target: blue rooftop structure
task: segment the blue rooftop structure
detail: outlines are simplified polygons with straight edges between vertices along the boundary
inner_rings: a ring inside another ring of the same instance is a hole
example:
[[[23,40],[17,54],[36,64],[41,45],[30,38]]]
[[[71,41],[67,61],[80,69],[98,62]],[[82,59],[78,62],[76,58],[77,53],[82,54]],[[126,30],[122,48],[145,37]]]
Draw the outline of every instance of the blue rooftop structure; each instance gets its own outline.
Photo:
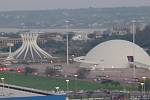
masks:
[[[27,97],[19,97],[5,98],[0,98],[0,100],[66,100],[66,97],[62,95],[52,95],[48,96],[41,96]]]

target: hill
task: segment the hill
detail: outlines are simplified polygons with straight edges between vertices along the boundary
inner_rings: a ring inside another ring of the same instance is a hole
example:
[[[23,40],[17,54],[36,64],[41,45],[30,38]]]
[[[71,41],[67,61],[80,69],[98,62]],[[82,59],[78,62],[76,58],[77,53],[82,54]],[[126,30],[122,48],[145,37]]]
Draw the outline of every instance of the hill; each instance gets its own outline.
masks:
[[[117,21],[122,22],[124,23],[129,22],[134,19],[141,20],[147,23],[150,23],[150,7],[121,7],[117,8],[92,8],[72,9],[63,9],[51,10],[31,11],[14,11],[0,12],[0,27],[4,27],[27,28],[65,28],[65,20],[69,20],[70,22],[70,27],[75,28],[85,28],[94,27],[98,28],[107,27]]]

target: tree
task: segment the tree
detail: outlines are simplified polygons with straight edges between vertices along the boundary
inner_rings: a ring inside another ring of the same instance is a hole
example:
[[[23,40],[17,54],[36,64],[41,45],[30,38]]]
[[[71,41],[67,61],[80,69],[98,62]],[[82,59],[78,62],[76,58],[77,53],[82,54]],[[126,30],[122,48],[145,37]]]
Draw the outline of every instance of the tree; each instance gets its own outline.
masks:
[[[92,34],[88,34],[88,38],[94,39],[95,37],[96,39],[96,34],[94,33],[90,33]]]
[[[143,87],[145,86],[145,91],[150,91],[150,79],[147,79],[144,81],[140,83],[144,83],[145,85]],[[139,83],[138,90],[141,90],[142,91],[142,85],[140,84]]]
[[[85,68],[80,68],[77,72],[76,74],[78,75],[78,78],[83,79],[87,77],[87,76],[90,72],[91,71]]]
[[[36,71],[36,69],[29,67],[25,67],[24,74],[27,75],[31,74]]]

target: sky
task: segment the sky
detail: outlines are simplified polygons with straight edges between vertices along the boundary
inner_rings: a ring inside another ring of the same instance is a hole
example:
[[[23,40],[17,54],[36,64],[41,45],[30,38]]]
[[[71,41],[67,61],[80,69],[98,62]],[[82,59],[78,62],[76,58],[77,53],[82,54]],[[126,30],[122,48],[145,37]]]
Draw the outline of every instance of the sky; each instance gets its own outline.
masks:
[[[150,6],[150,0],[0,0],[0,11],[21,10],[37,10],[54,9],[68,9],[85,8],[92,7],[99,8],[116,7],[124,7],[141,6]]]

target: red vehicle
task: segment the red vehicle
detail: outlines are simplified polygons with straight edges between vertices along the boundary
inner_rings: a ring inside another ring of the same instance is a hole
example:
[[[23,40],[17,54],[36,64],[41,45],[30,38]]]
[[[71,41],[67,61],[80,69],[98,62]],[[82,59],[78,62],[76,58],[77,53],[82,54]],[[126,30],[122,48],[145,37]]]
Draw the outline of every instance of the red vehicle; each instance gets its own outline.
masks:
[[[19,72],[24,72],[24,68],[21,67],[13,68],[2,67],[1,69],[0,67],[0,71],[12,71],[13,70]]]
[[[20,73],[20,72],[24,72],[24,68],[20,67],[18,67],[17,66],[16,71]]]

